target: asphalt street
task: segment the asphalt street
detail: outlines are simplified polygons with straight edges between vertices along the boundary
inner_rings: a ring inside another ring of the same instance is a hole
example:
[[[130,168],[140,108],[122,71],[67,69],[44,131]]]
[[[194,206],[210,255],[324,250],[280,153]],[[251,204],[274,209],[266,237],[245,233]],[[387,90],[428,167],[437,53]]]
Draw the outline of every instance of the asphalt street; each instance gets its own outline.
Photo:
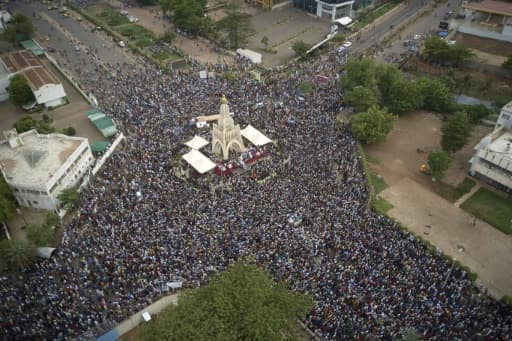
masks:
[[[136,60],[116,45],[112,38],[103,32],[92,32],[93,25],[85,20],[77,21],[78,14],[71,12],[72,16],[66,17],[56,10],[49,11],[46,5],[39,2],[16,2],[11,4],[10,10],[14,12],[20,12],[30,17],[37,29],[37,40],[46,48],[51,47],[56,51],[49,53],[54,57],[78,79],[77,70],[81,70],[93,77],[99,64],[109,64],[119,70],[125,63],[134,65]]]
[[[399,11],[391,15],[378,24],[374,26],[374,28],[362,34],[360,40],[354,42],[351,50],[352,54],[357,54],[363,52],[371,46],[377,43],[393,28],[398,26],[403,22],[407,21],[414,14],[435,1],[431,0],[414,0],[416,1],[411,1]],[[429,28],[436,28],[443,15],[448,9],[455,8],[460,1],[458,0],[450,0],[445,3],[438,5],[437,9],[432,14],[427,17],[431,18],[427,21],[422,21],[425,26],[421,31],[428,30]],[[433,16],[435,12],[438,16]]]

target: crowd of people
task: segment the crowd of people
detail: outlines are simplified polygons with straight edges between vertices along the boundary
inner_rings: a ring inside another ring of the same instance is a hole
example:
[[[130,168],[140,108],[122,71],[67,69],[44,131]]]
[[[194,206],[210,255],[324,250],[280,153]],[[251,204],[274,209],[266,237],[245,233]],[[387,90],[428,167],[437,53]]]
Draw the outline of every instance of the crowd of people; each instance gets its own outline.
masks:
[[[177,72],[168,75],[149,65],[142,71],[125,67],[112,78],[100,65],[94,78],[84,74],[82,82],[95,93],[102,109],[114,119],[127,138],[126,144],[114,153],[82,196],[77,216],[64,230],[63,242],[51,259],[39,261],[21,274],[0,276],[0,338],[12,340],[89,338],[100,334],[170,291],[167,282],[179,281],[189,288],[207,284],[210,273],[223,270],[243,256],[251,256],[277,280],[287,281],[295,291],[311,293],[316,305],[303,321],[321,340],[368,339],[392,339],[411,328],[422,338],[459,340],[470,339],[507,340],[512,334],[512,314],[509,308],[482,292],[472,284],[466,273],[426,247],[388,218],[368,208],[369,194],[356,143],[347,125],[336,122],[342,103],[336,86],[343,58],[334,52],[314,62],[302,63],[264,72],[261,83],[253,79],[244,62],[231,70],[237,79],[222,77],[200,79],[197,73]],[[250,123],[277,142],[269,151],[272,162],[256,162],[254,167],[275,167],[272,178],[264,182],[256,181],[249,174],[229,177],[229,188],[219,191],[197,188],[173,174],[173,161],[183,148],[182,143],[197,133],[189,123],[192,116],[217,114],[223,93],[227,97],[236,122],[243,126]],[[329,76],[309,94],[301,93],[300,86],[305,80],[314,83],[318,75]],[[210,68],[222,72],[229,67],[224,65]]]

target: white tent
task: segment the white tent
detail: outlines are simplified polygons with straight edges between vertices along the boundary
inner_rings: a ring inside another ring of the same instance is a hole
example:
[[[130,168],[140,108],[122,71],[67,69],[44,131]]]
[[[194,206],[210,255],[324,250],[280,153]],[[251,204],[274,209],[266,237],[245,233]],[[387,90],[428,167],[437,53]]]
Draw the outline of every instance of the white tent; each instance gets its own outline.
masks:
[[[50,247],[39,247],[36,249],[36,253],[37,257],[43,258],[46,259],[50,259],[56,248]]]
[[[201,174],[203,174],[215,168],[216,164],[203,154],[197,150],[194,149],[189,152],[183,155],[182,158],[198,172]]]
[[[257,129],[250,125],[247,126],[247,127],[242,130],[241,131],[241,135],[252,143],[253,145],[257,146],[261,146],[269,143],[273,141],[267,137]]]
[[[196,135],[190,140],[184,144],[192,149],[198,150],[206,146],[209,142],[203,138],[199,136]]]
[[[345,16],[346,17],[342,17],[334,21],[337,23],[342,26],[346,26],[350,24],[353,20],[349,17]]]

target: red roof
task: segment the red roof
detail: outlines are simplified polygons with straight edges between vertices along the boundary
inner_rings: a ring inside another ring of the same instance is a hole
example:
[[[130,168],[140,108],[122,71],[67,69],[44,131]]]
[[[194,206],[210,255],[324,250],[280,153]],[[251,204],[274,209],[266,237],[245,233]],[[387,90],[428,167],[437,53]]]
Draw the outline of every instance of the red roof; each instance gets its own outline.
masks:
[[[512,17],[512,3],[510,2],[491,0],[486,0],[479,2],[472,2],[463,6],[466,8],[478,11],[495,14]]]

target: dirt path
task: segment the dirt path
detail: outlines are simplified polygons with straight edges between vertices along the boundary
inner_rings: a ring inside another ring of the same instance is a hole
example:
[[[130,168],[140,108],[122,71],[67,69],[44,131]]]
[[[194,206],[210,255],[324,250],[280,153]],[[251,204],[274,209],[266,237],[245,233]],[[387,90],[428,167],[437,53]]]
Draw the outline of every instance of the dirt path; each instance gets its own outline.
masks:
[[[402,224],[418,235],[431,242],[447,254],[455,258],[478,274],[479,280],[489,291],[493,295],[499,298],[505,295],[512,295],[512,241],[512,236],[506,235],[484,222],[479,220],[473,225],[473,216],[466,212],[425,189],[425,188],[409,178],[404,178],[379,194],[395,206],[387,213],[399,220]]]

